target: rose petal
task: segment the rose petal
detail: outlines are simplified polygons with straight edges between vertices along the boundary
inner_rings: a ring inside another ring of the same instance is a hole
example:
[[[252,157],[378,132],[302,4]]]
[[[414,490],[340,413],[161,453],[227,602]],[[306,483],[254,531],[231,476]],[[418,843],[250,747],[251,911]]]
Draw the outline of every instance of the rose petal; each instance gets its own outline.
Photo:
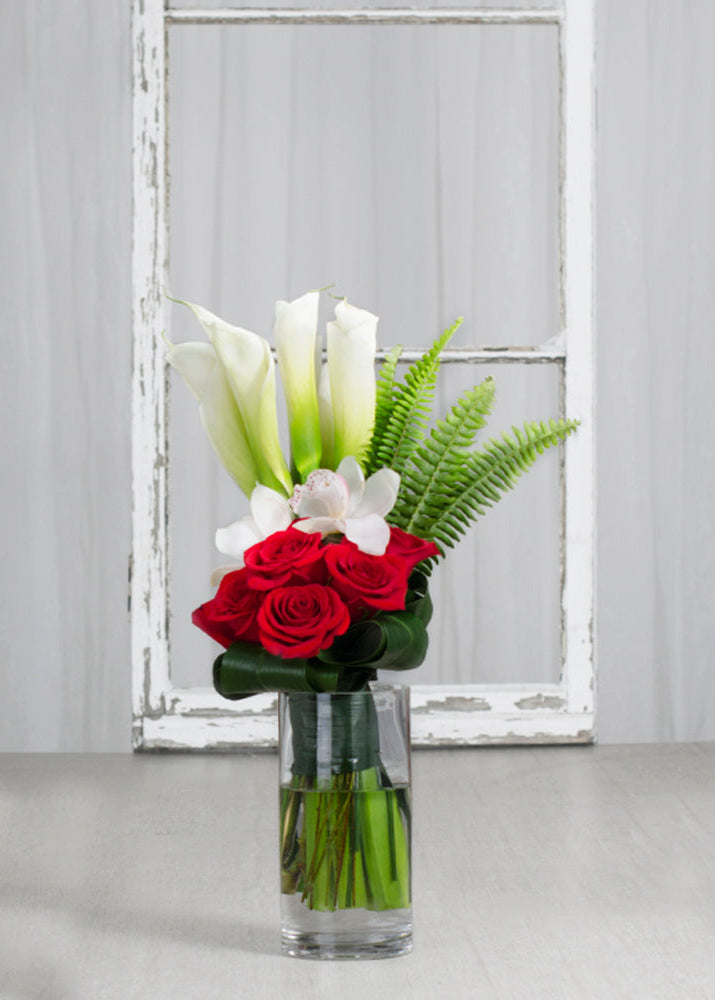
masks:
[[[237,564],[231,564],[227,565],[223,565],[213,570],[210,577],[210,582],[212,587],[218,587],[225,576],[230,573],[242,568],[242,566]]]

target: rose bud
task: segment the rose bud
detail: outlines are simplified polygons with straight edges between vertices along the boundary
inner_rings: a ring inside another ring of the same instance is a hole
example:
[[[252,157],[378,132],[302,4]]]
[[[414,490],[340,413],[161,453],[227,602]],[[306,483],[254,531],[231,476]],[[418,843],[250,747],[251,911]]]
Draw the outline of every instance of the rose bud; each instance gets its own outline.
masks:
[[[257,590],[271,590],[282,586],[324,582],[325,570],[321,545],[321,537],[319,533],[304,533],[291,528],[281,531],[275,532],[262,541],[246,550],[244,557],[247,573],[248,585]]]
[[[434,542],[422,539],[394,526],[390,526],[390,539],[386,551],[387,555],[396,555],[406,560],[408,564],[408,575],[418,563],[431,556],[440,556],[440,551]]]
[[[333,545],[326,548],[325,559],[330,575],[331,584],[347,604],[354,618],[367,608],[386,610],[404,610],[409,570],[408,562],[401,557],[392,555],[374,556],[361,551],[351,542],[344,540],[338,545]]]
[[[347,608],[334,589],[317,584],[277,588],[268,593],[258,613],[258,622],[260,642],[269,653],[286,658],[308,658],[329,647],[336,636],[344,633],[350,625],[350,616]]]
[[[248,642],[258,642],[258,631],[256,616],[263,595],[248,587],[245,568],[226,574],[219,585],[216,595],[210,600],[195,610],[192,615],[192,623],[226,648],[233,642],[240,639]]]

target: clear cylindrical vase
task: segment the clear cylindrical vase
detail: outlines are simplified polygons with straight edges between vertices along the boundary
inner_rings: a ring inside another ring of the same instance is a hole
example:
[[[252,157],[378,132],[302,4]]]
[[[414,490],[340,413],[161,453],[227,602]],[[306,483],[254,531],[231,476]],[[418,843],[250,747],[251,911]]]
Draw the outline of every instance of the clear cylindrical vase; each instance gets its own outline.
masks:
[[[360,692],[280,694],[279,702],[280,798],[280,855],[282,950],[286,955],[324,959],[393,957],[410,951],[412,942],[409,688],[376,683]]]

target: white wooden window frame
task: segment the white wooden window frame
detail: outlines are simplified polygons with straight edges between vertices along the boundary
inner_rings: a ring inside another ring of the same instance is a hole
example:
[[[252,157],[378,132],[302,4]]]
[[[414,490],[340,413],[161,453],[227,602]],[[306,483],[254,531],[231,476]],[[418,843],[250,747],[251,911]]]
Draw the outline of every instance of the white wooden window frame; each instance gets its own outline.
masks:
[[[245,701],[227,702],[209,688],[179,688],[172,685],[169,649],[167,375],[161,331],[168,328],[168,308],[163,292],[168,286],[167,32],[188,24],[555,24],[559,31],[560,146],[559,209],[560,217],[560,333],[545,346],[449,352],[448,361],[556,364],[562,369],[561,413],[581,419],[580,431],[562,446],[561,579],[562,670],[559,684],[412,685],[414,745],[439,745],[590,742],[594,737],[593,578],[594,537],[593,206],[594,125],[594,65],[593,0],[563,0],[563,9],[384,9],[337,10],[293,9],[170,9],[160,0],[133,0],[133,242],[132,265],[133,327],[132,441],[133,459],[133,550],[130,565],[133,684],[133,744],[136,749],[221,749],[275,745],[277,730],[273,695],[258,695]]]

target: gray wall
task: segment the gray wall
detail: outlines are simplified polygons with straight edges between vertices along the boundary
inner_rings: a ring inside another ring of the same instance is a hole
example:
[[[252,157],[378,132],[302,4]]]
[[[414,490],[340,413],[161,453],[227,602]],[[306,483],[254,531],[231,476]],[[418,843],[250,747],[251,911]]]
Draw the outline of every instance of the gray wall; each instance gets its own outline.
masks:
[[[3,541],[2,596],[0,600],[0,750],[123,750],[129,748],[130,692],[126,583],[130,512],[129,394],[131,351],[129,300],[130,220],[130,55],[128,2],[10,3],[0,4],[0,62],[3,151],[0,178],[5,197],[0,247],[3,360],[0,366]],[[715,473],[710,451],[715,301],[715,8],[706,0],[679,4],[607,1],[598,3],[598,207],[597,211],[598,435],[598,732],[602,742],[714,739],[715,645],[713,497]]]

